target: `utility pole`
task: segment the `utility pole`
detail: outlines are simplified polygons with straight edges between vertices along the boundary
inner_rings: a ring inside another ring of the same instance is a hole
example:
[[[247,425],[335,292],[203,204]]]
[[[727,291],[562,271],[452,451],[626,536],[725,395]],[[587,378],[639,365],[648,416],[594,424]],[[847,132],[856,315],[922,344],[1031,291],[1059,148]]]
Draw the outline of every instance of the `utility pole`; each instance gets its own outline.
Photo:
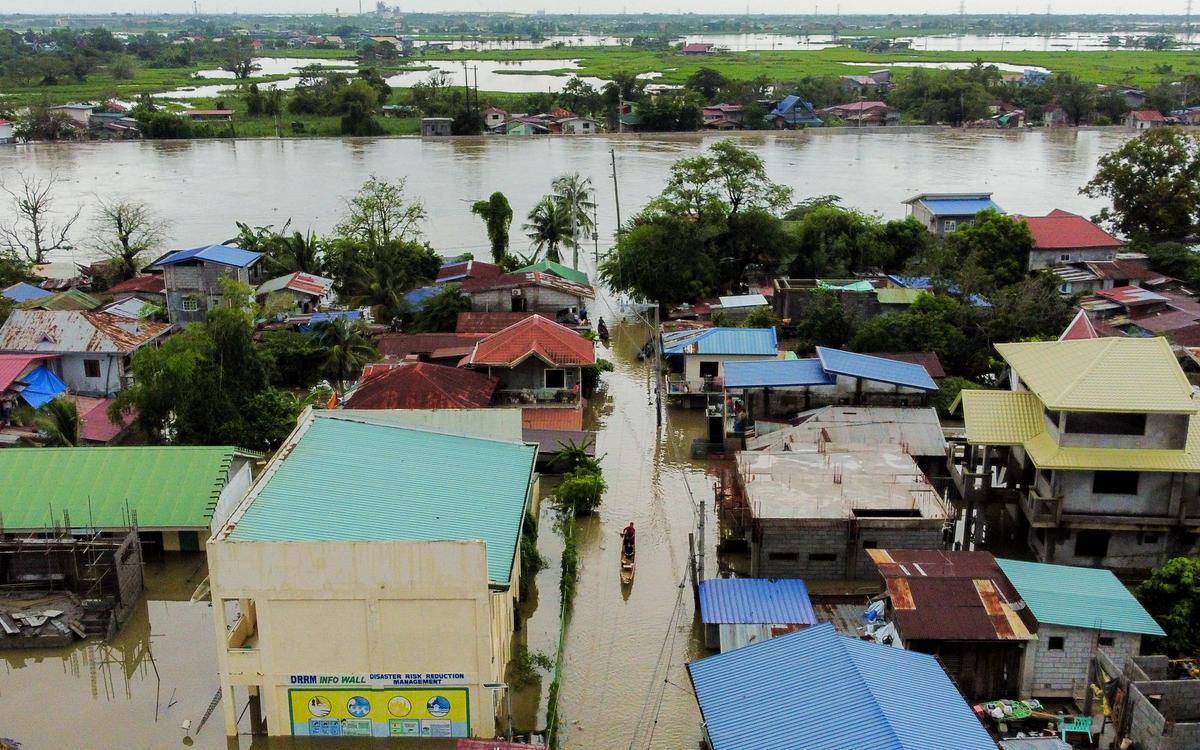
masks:
[[[598,230],[598,202],[593,200],[593,229],[592,238],[594,242],[594,263],[598,271],[598,239],[599,235]]]
[[[622,227],[619,199],[619,189],[617,177],[617,173],[615,159],[615,150],[610,148],[610,154],[615,201],[616,219],[617,224],[616,231],[617,236],[619,237]]]
[[[662,427],[661,377],[661,340],[659,314],[659,302],[654,301],[654,329],[652,333],[653,338],[655,355],[654,366],[655,370],[654,375],[655,404],[656,412],[656,423],[657,427]]]
[[[700,581],[705,580],[705,553],[706,505],[703,496],[699,503],[699,518],[697,555],[698,559],[698,576]]]

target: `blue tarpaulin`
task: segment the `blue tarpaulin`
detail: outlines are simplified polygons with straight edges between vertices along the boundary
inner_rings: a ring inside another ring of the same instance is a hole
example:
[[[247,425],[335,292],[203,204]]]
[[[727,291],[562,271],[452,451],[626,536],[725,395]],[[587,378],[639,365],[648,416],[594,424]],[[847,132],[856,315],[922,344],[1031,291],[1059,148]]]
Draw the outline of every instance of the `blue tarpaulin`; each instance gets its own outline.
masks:
[[[20,380],[27,385],[20,393],[23,399],[33,408],[39,408],[67,390],[67,386],[45,366],[41,366]]]

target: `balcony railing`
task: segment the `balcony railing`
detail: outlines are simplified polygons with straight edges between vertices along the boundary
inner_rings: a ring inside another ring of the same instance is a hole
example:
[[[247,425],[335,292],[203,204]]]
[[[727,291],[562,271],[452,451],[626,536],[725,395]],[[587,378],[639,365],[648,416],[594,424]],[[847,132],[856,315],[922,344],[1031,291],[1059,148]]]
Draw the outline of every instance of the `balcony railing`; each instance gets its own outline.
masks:
[[[579,399],[578,393],[574,389],[566,388],[529,388],[527,389],[503,389],[496,391],[495,400],[498,405],[517,405],[526,406],[549,405],[575,405]]]
[[[679,375],[669,375],[667,379],[667,394],[672,395],[701,394],[722,392],[724,387],[722,378],[704,378],[697,380],[688,380]]]

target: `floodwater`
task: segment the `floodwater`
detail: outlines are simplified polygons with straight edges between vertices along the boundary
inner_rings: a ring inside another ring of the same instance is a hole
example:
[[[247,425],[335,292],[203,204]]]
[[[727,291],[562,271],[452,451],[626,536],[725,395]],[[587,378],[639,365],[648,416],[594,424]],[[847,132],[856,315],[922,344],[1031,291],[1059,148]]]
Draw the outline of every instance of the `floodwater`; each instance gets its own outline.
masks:
[[[597,190],[601,239],[611,238],[616,220],[610,149],[615,152],[622,218],[627,220],[661,189],[673,161],[702,151],[721,137],[707,134],[656,135],[443,138],[311,139],[264,139],[19,145],[0,147],[0,176],[56,177],[56,209],[64,213],[82,205],[85,213],[73,235],[77,248],[57,254],[52,260],[81,262],[93,258],[87,224],[101,196],[121,196],[146,202],[155,213],[168,221],[167,247],[188,247],[219,242],[236,235],[235,221],[281,228],[290,218],[294,229],[328,233],[342,216],[345,201],[371,173],[387,179],[408,178],[409,191],[429,210],[424,232],[433,246],[446,255],[486,254],[488,245],[483,223],[470,213],[470,203],[498,190],[506,194],[513,208],[512,248],[523,253],[528,247],[521,221],[558,175],[576,171],[591,179]],[[1102,205],[1076,191],[1094,175],[1097,159],[1132,137],[1126,128],[1087,130],[865,132],[812,130],[783,133],[752,133],[734,137],[761,156],[772,179],[793,187],[797,199],[828,194],[841,195],[844,204],[887,218],[904,216],[903,200],[919,192],[992,191],[998,204],[1010,212],[1037,216],[1056,208],[1091,215]],[[0,201],[0,223],[11,219],[11,205]]]
[[[314,66],[325,68],[357,68],[358,64],[355,59],[331,59],[287,57],[259,57],[252,60],[260,68],[252,73],[251,78],[292,73],[305,67]],[[235,78],[235,74],[230,71],[219,69],[197,71],[192,77],[201,78]]]
[[[891,62],[883,63],[861,62],[842,62],[841,64],[853,66],[876,68],[886,68],[897,67],[920,68],[951,70],[966,70],[975,66],[976,62]],[[1030,65],[1019,65],[984,61],[981,65],[995,67],[998,71],[1020,73],[1028,70],[1032,70],[1047,73],[1051,72],[1048,68]]]

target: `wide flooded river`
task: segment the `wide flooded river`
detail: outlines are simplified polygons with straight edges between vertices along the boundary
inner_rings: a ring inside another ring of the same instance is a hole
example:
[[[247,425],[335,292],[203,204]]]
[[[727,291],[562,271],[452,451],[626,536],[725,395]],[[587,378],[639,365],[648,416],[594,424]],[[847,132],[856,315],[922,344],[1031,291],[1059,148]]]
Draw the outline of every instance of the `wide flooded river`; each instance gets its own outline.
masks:
[[[74,236],[76,249],[55,259],[83,261],[93,256],[86,225],[91,208],[102,197],[121,196],[142,200],[167,221],[170,247],[186,247],[223,241],[236,234],[235,221],[280,227],[290,218],[294,229],[326,232],[336,224],[349,197],[368,175],[407,179],[411,193],[422,200],[430,213],[425,232],[434,246],[447,255],[469,252],[484,255],[488,247],[483,223],[469,211],[472,202],[498,190],[504,192],[513,206],[512,248],[521,252],[528,247],[521,226],[523,217],[547,191],[554,176],[576,171],[591,178],[597,189],[602,242],[611,237],[616,218],[610,149],[615,155],[622,218],[627,220],[660,190],[672,163],[718,141],[715,135],[338,139],[263,139],[0,146],[0,179],[15,180],[18,174],[58,177],[55,193],[61,211],[86,206]],[[1132,137],[1129,130],[1115,128],[1096,130],[866,132],[809,131],[741,135],[738,140],[761,156],[771,177],[794,188],[797,199],[826,194],[840,195],[845,205],[890,218],[904,215],[903,200],[918,192],[989,191],[1006,211],[1034,215],[1058,208],[1090,215],[1101,206],[1077,191],[1093,175],[1098,157]],[[10,219],[12,206],[0,201],[0,222]]]

